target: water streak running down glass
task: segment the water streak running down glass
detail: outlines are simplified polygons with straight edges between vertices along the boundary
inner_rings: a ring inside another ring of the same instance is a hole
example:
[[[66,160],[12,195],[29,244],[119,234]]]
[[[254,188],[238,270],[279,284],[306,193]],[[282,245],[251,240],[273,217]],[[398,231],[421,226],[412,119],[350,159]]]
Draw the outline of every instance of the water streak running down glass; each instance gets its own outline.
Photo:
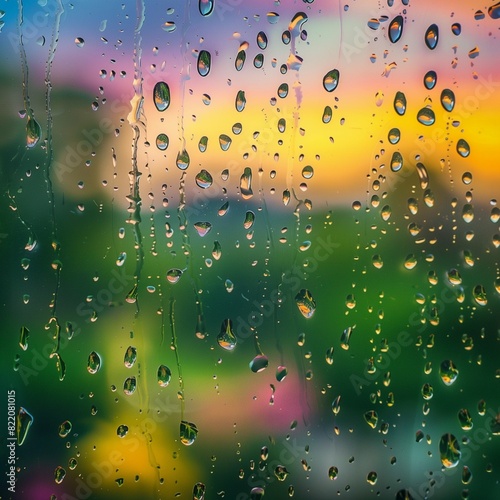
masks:
[[[18,499],[217,499],[305,498],[398,499],[500,498],[500,265],[500,170],[495,167],[498,149],[500,3],[395,0],[334,2],[326,0],[268,1],[219,0],[95,2],[4,0],[0,5],[0,46],[2,65],[0,252],[4,263],[2,378],[5,382],[4,458],[0,497]]]

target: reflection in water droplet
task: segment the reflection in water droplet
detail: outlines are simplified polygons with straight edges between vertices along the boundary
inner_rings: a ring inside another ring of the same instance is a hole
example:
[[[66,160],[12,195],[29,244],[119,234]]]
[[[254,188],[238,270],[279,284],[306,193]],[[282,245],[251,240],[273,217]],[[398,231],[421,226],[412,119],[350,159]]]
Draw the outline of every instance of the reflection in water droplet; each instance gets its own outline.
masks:
[[[237,111],[240,112],[244,110],[246,105],[246,100],[245,93],[243,90],[239,90],[237,93],[235,101],[235,106]]]
[[[68,420],[66,420],[60,424],[59,427],[58,433],[61,438],[63,438],[67,437],[70,433],[72,429],[72,423]]]
[[[394,100],[394,108],[397,114],[401,116],[405,114],[407,103],[405,94],[399,91],[397,91]]]
[[[223,151],[227,151],[230,147],[232,142],[232,139],[228,136],[224,134],[221,134],[219,137],[219,144],[221,148]]]
[[[332,480],[336,480],[338,476],[338,469],[336,466],[332,466],[329,468],[328,475],[329,479]]]
[[[250,500],[262,500],[262,499],[264,495],[265,491],[263,488],[259,487],[253,487],[250,493]]]
[[[213,12],[214,6],[214,0],[199,0],[199,11],[202,16],[208,16]]]
[[[255,356],[249,364],[250,369],[255,373],[256,373],[260,372],[266,369],[268,365],[268,359],[265,355],[261,354]]]
[[[133,395],[136,390],[137,384],[135,375],[131,377],[128,377],[125,381],[123,387],[124,393],[128,396]]]
[[[460,35],[461,31],[461,24],[459,23],[453,23],[451,27],[452,33],[457,36]]]
[[[38,142],[41,136],[41,128],[39,124],[32,116],[28,116],[26,127],[26,144],[28,148],[34,148]]]
[[[325,106],[323,113],[322,120],[325,124],[330,122],[332,118],[332,108],[329,106]]]
[[[472,473],[470,470],[468,466],[464,466],[462,472],[462,483],[465,484],[465,485],[470,483],[472,479]]]
[[[204,483],[199,482],[194,485],[193,492],[193,500],[205,500],[205,494],[206,488]]]
[[[210,231],[212,227],[211,223],[210,223],[206,221],[202,221],[194,223],[194,227],[196,230],[199,236],[204,237]]]
[[[341,337],[340,342],[341,347],[345,350],[348,350],[350,346],[350,338],[354,328],[355,327],[350,327],[350,326],[343,330]]]
[[[391,161],[391,170],[394,172],[398,172],[403,166],[403,158],[401,154],[397,151],[393,153]]]
[[[129,346],[126,351],[124,355],[124,364],[126,368],[132,368],[136,361],[137,357],[137,350],[134,346]]]
[[[267,35],[262,31],[260,31],[257,36],[257,43],[259,47],[261,50],[265,50],[267,47],[268,42]]]
[[[472,418],[468,410],[463,408],[459,410],[458,414],[458,418],[460,425],[462,429],[463,430],[467,431],[473,428],[473,423]]]
[[[246,200],[252,198],[253,194],[252,187],[252,171],[250,167],[245,167],[244,171],[240,179],[240,191],[242,198]]]
[[[246,51],[244,50],[239,50],[239,51],[235,60],[235,69],[240,72],[243,68],[244,64],[246,60]]]
[[[420,184],[421,188],[425,190],[428,186],[429,180],[427,169],[423,163],[417,162],[416,167],[420,182]]]
[[[177,154],[176,163],[177,167],[181,170],[186,170],[189,166],[190,162],[190,158],[188,152],[184,149]]]
[[[22,326],[20,330],[20,337],[19,344],[21,348],[25,351],[27,350],[28,346],[28,342],[30,334],[30,332],[28,328],[24,326]]]
[[[429,126],[435,123],[435,114],[433,110],[427,107],[424,107],[418,112],[417,116],[417,120],[422,124],[426,126]]]
[[[245,216],[245,220],[244,221],[243,226],[246,230],[250,229],[253,225],[255,220],[255,216],[254,212],[251,211],[247,211]]]
[[[192,445],[196,439],[198,434],[198,430],[195,424],[193,423],[182,420],[180,423],[180,435],[181,443],[187,446]]]
[[[374,410],[370,410],[364,414],[364,418],[367,424],[373,429],[377,426],[378,420],[378,416],[376,411]]]
[[[339,81],[339,70],[335,69],[334,69],[330,71],[323,77],[323,86],[327,92],[331,92],[335,90],[337,88]]]
[[[237,340],[234,334],[233,329],[232,321],[229,319],[225,319],[221,325],[220,332],[217,337],[217,341],[220,347],[226,350],[231,351],[236,347]]]
[[[159,150],[163,151],[167,149],[169,144],[169,139],[167,135],[163,133],[162,133],[157,136],[156,141],[156,145]]]
[[[440,458],[442,463],[445,468],[452,468],[458,465],[461,455],[460,447],[458,441],[454,435],[447,433],[442,436],[440,440],[439,445]]]
[[[286,377],[288,372],[286,367],[284,366],[278,366],[277,370],[276,371],[276,379],[278,382],[282,382]]]
[[[486,306],[488,301],[487,300],[486,291],[484,287],[484,286],[479,284],[474,287],[473,292],[473,297],[476,303],[481,306]]]
[[[61,484],[64,479],[66,475],[66,470],[61,466],[57,466],[54,472],[54,479],[56,483],[57,484]]]
[[[428,48],[432,50],[434,50],[436,47],[438,43],[439,35],[439,30],[437,25],[436,24],[432,24],[432,25],[428,27],[425,33],[425,43]]]
[[[424,86],[429,90],[433,89],[435,86],[437,82],[437,75],[435,71],[432,70],[427,72],[424,76]]]
[[[203,189],[207,189],[212,185],[213,181],[213,179],[211,175],[207,170],[203,169],[195,176],[195,181],[198,186]]]
[[[129,430],[128,426],[123,424],[121,424],[117,427],[117,431],[116,432],[118,437],[123,438],[126,436]]]
[[[444,89],[441,93],[441,98],[440,96],[441,103],[443,107],[446,111],[451,112],[453,109],[455,105],[455,96],[453,91],[449,89]]]
[[[311,294],[309,290],[305,289],[301,289],[295,297],[295,301],[300,312],[306,318],[311,318],[316,310],[316,303]]]
[[[464,139],[460,139],[458,140],[456,148],[459,155],[465,158],[465,157],[469,156],[470,152],[470,147],[468,143]]]
[[[34,420],[33,416],[24,408],[21,406],[19,408],[16,420],[16,427],[17,445],[20,446],[25,442],[28,432]]]
[[[169,385],[171,378],[171,370],[165,365],[161,365],[158,367],[157,374],[157,381],[160,387],[165,387]]]
[[[493,5],[488,8],[488,15],[493,19],[499,19],[500,17],[500,2]]]
[[[91,374],[95,374],[100,370],[102,362],[100,356],[97,352],[93,351],[89,354],[88,360],[87,367],[88,372]]]
[[[161,112],[165,111],[169,107],[170,103],[170,90],[168,85],[165,82],[161,81],[155,84],[153,92],[154,101],[156,109]]]
[[[177,268],[173,268],[166,272],[166,278],[170,283],[175,284],[177,283],[182,275],[182,270],[181,270]]]
[[[286,98],[288,94],[289,90],[289,87],[287,83],[282,83],[278,88],[277,93],[280,98]]]
[[[391,144],[397,144],[400,140],[400,135],[401,137],[400,130],[397,128],[393,128],[389,131],[388,135],[388,139]]]
[[[200,76],[205,77],[208,75],[211,69],[211,54],[207,51],[202,49],[199,53],[197,63],[197,69]]]
[[[403,31],[403,25],[404,21],[402,16],[398,14],[391,22],[389,26],[389,38],[392,43],[396,43],[401,38]]]
[[[372,485],[375,485],[377,482],[378,477],[376,472],[374,471],[372,471],[368,473],[367,478],[367,482]]]
[[[444,360],[440,366],[439,373],[441,378],[445,385],[449,386],[453,384],[456,380],[458,376],[459,372],[455,365],[454,365],[453,361],[449,360]]]
[[[274,473],[278,481],[285,481],[289,473],[284,465],[277,465],[274,470]]]

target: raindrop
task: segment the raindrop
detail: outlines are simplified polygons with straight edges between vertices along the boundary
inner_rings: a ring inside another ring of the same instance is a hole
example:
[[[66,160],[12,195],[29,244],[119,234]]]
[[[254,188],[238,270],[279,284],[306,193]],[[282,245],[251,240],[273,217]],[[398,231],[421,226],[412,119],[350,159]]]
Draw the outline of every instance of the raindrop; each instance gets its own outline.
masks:
[[[245,220],[244,221],[243,226],[246,230],[250,229],[253,225],[255,220],[255,216],[254,212],[251,211],[247,211],[245,216]]]
[[[41,136],[41,128],[39,124],[32,116],[28,116],[26,127],[26,144],[28,148],[32,148],[36,146]]]
[[[240,112],[244,110],[246,105],[246,100],[245,93],[243,90],[239,90],[237,94],[235,102],[235,106],[237,111]]]
[[[439,445],[440,458],[442,463],[445,468],[452,468],[458,465],[461,455],[460,449],[458,441],[454,435],[447,433],[442,436],[440,440]]]
[[[329,479],[332,480],[336,480],[338,476],[338,469],[336,466],[332,466],[329,468],[328,475]]]
[[[455,96],[452,90],[448,89],[444,89],[441,94],[440,100],[443,107],[446,111],[451,112],[453,109],[455,105]]]
[[[435,71],[432,70],[427,72],[424,76],[424,85],[428,90],[432,90],[435,86],[437,82],[437,75]]]
[[[209,188],[212,184],[213,183],[213,179],[211,175],[207,170],[203,169],[196,175],[195,180],[196,183],[200,188],[205,189]]]
[[[208,142],[208,137],[206,136],[202,136],[199,141],[198,146],[199,151],[203,153],[207,150]]]
[[[169,87],[165,82],[161,81],[161,82],[156,83],[153,92],[154,101],[156,109],[161,112],[165,111],[169,107],[170,103],[170,91]]]
[[[137,377],[133,376],[132,377],[128,377],[124,382],[123,388],[124,392],[127,396],[133,395],[136,389],[137,384],[136,382],[136,378]]]
[[[478,305],[482,306],[486,306],[487,304],[486,290],[483,286],[479,284],[474,287],[472,294],[475,301]]]
[[[473,425],[472,418],[468,410],[466,409],[460,409],[458,413],[458,419],[462,430],[468,431],[468,430],[472,429]]]
[[[28,347],[28,342],[30,334],[30,332],[28,328],[24,326],[22,326],[20,330],[20,337],[19,344],[22,349],[22,350],[26,351]]]
[[[268,365],[268,359],[265,355],[261,354],[255,356],[249,364],[250,370],[251,368],[252,372],[257,373],[262,371],[266,369]]]
[[[488,15],[493,19],[499,19],[500,17],[500,3],[496,3],[488,8]]]
[[[267,19],[270,24],[276,24],[279,20],[279,14],[278,14],[275,12],[268,12],[266,16],[267,16]]]
[[[188,152],[184,149],[177,154],[176,163],[177,167],[181,170],[186,170],[189,166],[190,162],[190,158]]]
[[[193,492],[193,500],[204,500],[205,496],[206,488],[204,483],[199,482],[194,485]]]
[[[66,475],[66,470],[61,466],[57,466],[54,472],[54,479],[56,483],[57,484],[61,484],[64,479]]]
[[[426,189],[428,186],[429,180],[428,173],[426,168],[423,163],[417,162],[416,167],[420,182],[420,185],[422,189]]]
[[[211,223],[210,223],[206,221],[202,221],[194,223],[194,227],[196,230],[199,236],[204,237],[210,231],[212,227]]]
[[[157,374],[157,381],[160,387],[165,387],[169,385],[171,378],[171,370],[165,365],[161,365],[158,367]]]
[[[217,337],[217,341],[220,347],[226,350],[231,351],[236,347],[237,341],[233,331],[233,325],[231,319],[225,319],[221,325],[220,332]]]
[[[223,151],[227,151],[230,147],[232,142],[232,139],[228,136],[224,134],[221,134],[219,137],[219,144],[221,148]]]
[[[403,158],[400,152],[397,151],[393,153],[391,160],[391,169],[393,172],[397,172],[402,169],[403,165]]]
[[[453,384],[456,380],[458,376],[459,372],[455,365],[454,365],[453,361],[449,360],[444,360],[440,366],[439,373],[441,378],[445,385],[449,386]]]
[[[306,318],[311,318],[316,310],[316,303],[311,294],[309,290],[305,289],[301,289],[295,297],[295,301],[300,312]]]
[[[58,433],[61,438],[63,438],[67,437],[70,433],[72,429],[72,423],[68,420],[63,421],[59,426]]]
[[[373,429],[377,426],[378,420],[378,416],[376,411],[374,410],[370,410],[364,414],[364,418],[367,424]]]
[[[264,63],[264,55],[260,53],[261,54],[257,54],[254,58],[254,62],[253,60],[254,67],[258,69],[262,67]]]
[[[177,268],[173,268],[166,272],[166,278],[170,283],[175,284],[178,282],[182,275],[182,270],[181,270]]]
[[[432,25],[428,27],[425,33],[425,43],[428,48],[432,50],[434,50],[436,47],[438,43],[439,35],[439,30],[437,25],[436,24],[432,24]]]
[[[284,366],[278,366],[277,370],[276,371],[276,380],[279,382],[283,381],[286,377],[288,373],[287,368]]]
[[[451,27],[451,30],[453,34],[457,36],[461,34],[461,24],[459,23],[453,23]]]
[[[267,48],[268,40],[266,34],[262,31],[260,31],[257,36],[257,43],[259,47],[261,50],[265,50]]]
[[[332,108],[329,106],[325,106],[323,113],[322,119],[323,123],[327,124],[328,123],[331,121],[332,117]]]
[[[202,16],[208,16],[213,12],[214,8],[214,0],[199,0],[199,11]]]
[[[244,50],[240,50],[237,55],[235,62],[235,68],[237,71],[241,71],[244,65],[246,58],[246,51]]]
[[[182,420],[180,423],[180,439],[182,444],[189,446],[193,444],[196,439],[198,434],[198,430],[195,424],[193,423]]]
[[[401,116],[405,114],[407,103],[405,94],[399,91],[397,91],[394,100],[394,108],[397,114]]]
[[[435,114],[433,110],[427,107],[424,107],[418,112],[417,116],[417,120],[422,124],[426,126],[429,126],[434,124],[435,120]]]
[[[251,198],[253,196],[252,183],[252,171],[250,167],[245,167],[244,171],[240,178],[240,190],[242,198],[246,200]]]
[[[401,15],[397,15],[391,22],[389,26],[389,38],[392,43],[396,43],[401,38],[403,30],[403,18]]]
[[[340,342],[341,347],[345,350],[348,350],[350,346],[350,340],[354,327],[347,327],[347,328],[343,330],[341,337]]]
[[[289,88],[288,84],[286,83],[282,83],[278,88],[278,89],[277,93],[280,98],[286,98],[288,94]]]
[[[314,170],[312,166],[307,166],[302,169],[302,176],[306,179],[310,179],[312,178],[314,174]]]
[[[472,478],[472,473],[469,468],[468,466],[464,466],[462,472],[462,483],[464,484],[468,484],[471,482]]]
[[[465,158],[469,156],[470,152],[470,147],[468,143],[463,139],[459,139],[457,143],[456,149],[459,155]]]
[[[393,128],[389,131],[388,135],[388,139],[391,144],[397,144],[400,140],[400,130],[397,128]]]
[[[123,438],[127,435],[129,429],[127,425],[121,424],[117,427],[117,431],[116,432],[118,437]]]
[[[159,150],[163,151],[167,149],[169,144],[169,139],[167,135],[163,133],[162,133],[157,136],[156,141],[156,145]]]
[[[76,45],[76,46],[80,48],[84,46],[85,42],[83,38],[81,37],[76,37],[74,41]]]
[[[253,487],[250,493],[250,500],[262,500],[263,497],[265,493],[265,491],[263,488],[259,487]]]
[[[88,372],[91,374],[95,374],[100,370],[102,362],[100,356],[97,352],[93,351],[89,354],[88,360],[87,367]]]
[[[209,73],[211,69],[211,53],[205,50],[201,50],[198,55],[197,68],[198,72],[202,77],[206,77]]]
[[[21,406],[18,411],[18,414],[16,420],[16,431],[17,441],[18,447],[22,445],[26,439],[29,430],[34,420],[34,418],[25,408]]]
[[[332,92],[333,91],[337,88],[339,81],[339,70],[335,69],[334,69],[330,71],[323,77],[323,85],[324,89],[328,92]]]
[[[367,478],[367,482],[372,485],[375,485],[377,482],[378,477],[376,472],[374,471],[372,471],[368,473]]]
[[[162,29],[168,33],[171,33],[175,31],[176,27],[176,26],[175,22],[172,21],[168,21],[163,24]]]
[[[137,357],[137,350],[134,346],[129,346],[126,351],[124,355],[124,364],[126,368],[132,368],[136,361]]]

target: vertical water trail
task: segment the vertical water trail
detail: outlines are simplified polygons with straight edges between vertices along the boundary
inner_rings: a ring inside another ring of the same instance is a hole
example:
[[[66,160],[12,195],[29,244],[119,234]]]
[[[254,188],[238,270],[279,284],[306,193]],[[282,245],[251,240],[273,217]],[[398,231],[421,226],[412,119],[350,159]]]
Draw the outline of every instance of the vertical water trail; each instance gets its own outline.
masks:
[[[185,188],[186,176],[186,170],[189,166],[189,155],[186,149],[186,143],[184,125],[184,108],[186,87],[186,83],[190,78],[191,60],[191,54],[188,48],[189,43],[187,34],[191,25],[191,19],[190,14],[191,6],[191,2],[187,1],[185,6],[181,45],[182,62],[181,79],[181,89],[180,87],[181,100],[178,117],[178,126],[179,136],[181,143],[181,149],[177,158],[177,166],[183,170],[179,182],[179,205],[177,210],[179,225],[183,240],[182,248],[186,259],[186,263],[185,268],[188,269],[193,288],[197,313],[197,320],[195,329],[195,333],[198,338],[204,339],[206,335],[206,329],[204,319],[202,302],[199,288],[191,260],[191,249],[190,240],[188,232],[188,220],[186,212],[186,192]]]
[[[171,332],[171,348],[175,353],[177,369],[178,373],[179,389],[178,395],[181,402],[181,421],[185,420],[184,419],[185,400],[184,397],[184,383],[183,379],[178,346],[177,339],[175,324],[175,298],[170,297],[169,317]]]

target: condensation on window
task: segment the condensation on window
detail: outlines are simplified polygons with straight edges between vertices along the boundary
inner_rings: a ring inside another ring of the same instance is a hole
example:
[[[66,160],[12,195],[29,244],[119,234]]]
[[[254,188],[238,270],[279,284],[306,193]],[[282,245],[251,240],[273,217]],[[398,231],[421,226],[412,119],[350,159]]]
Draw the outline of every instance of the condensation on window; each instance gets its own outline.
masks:
[[[1,490],[6,498],[59,499],[157,499],[366,498],[401,499],[500,498],[500,321],[498,117],[500,3],[399,0],[298,1],[244,0],[134,1],[4,0],[0,2],[1,164],[0,252],[4,266],[1,299],[3,333],[2,366],[5,442]]]

